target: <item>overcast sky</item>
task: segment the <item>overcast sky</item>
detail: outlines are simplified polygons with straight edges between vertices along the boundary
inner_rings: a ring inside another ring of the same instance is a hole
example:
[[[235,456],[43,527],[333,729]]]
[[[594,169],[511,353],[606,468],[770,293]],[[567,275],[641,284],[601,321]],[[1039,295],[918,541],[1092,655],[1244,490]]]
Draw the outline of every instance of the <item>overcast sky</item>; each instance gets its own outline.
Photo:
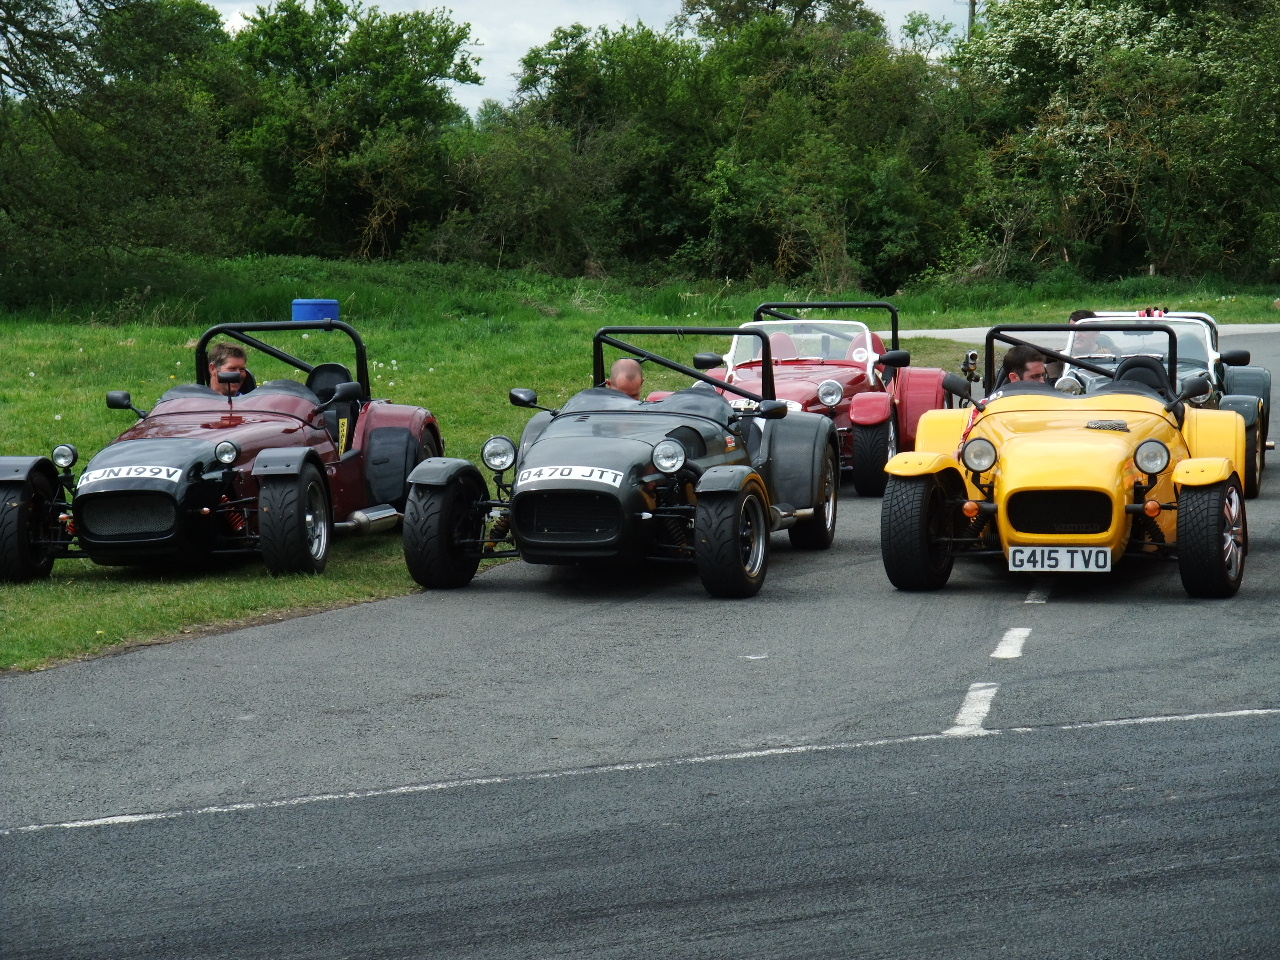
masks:
[[[488,0],[482,3],[400,0],[365,0],[365,7],[377,7],[388,12],[418,9],[426,11],[439,8],[448,9],[454,22],[470,24],[476,55],[480,58],[479,73],[486,79],[482,86],[460,86],[454,99],[473,112],[486,98],[507,103],[514,92],[519,61],[531,48],[547,43],[555,27],[581,23],[589,27],[618,25],[640,21],[653,28],[662,29],[680,8],[680,0],[518,0]],[[922,11],[937,19],[953,21],[962,32],[967,18],[968,0],[868,0],[867,5],[884,16],[892,38],[897,39],[899,27],[910,12]],[[214,0],[212,5],[220,11],[228,27],[235,31],[243,22],[242,13],[252,13],[257,6],[270,6],[270,1]]]

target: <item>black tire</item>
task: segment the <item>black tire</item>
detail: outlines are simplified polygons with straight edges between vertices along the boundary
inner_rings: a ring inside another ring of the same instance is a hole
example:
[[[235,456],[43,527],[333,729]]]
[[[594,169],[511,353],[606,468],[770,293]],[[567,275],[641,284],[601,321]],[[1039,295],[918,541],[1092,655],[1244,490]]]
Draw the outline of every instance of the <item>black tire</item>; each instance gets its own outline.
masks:
[[[765,497],[756,484],[750,483],[735,494],[715,494],[701,497],[697,503],[695,519],[695,555],[699,575],[707,592],[716,597],[741,598],[753,596],[761,589],[767,572],[770,532]]]
[[[39,546],[39,541],[60,538],[60,524],[57,518],[62,500],[57,487],[47,476],[37,473],[24,481],[0,484],[0,581],[20,583],[49,577],[54,559],[50,551]]]
[[[890,477],[882,504],[881,525],[881,545],[882,561],[889,580],[898,589],[910,591],[938,590],[947,583],[953,566],[954,554],[953,542],[955,517],[947,503],[948,495],[942,480],[934,474],[916,477]]]
[[[1262,424],[1260,420],[1252,426],[1246,428],[1246,457],[1243,465],[1244,479],[1244,496],[1249,499],[1255,499],[1260,493],[1264,463],[1265,440],[1262,435]]]
[[[817,501],[814,505],[813,518],[797,522],[788,532],[792,546],[799,549],[818,550],[829,549],[834,540],[836,524],[839,486],[839,469],[837,456],[829,446],[824,455]]]
[[[895,420],[891,414],[887,420],[879,424],[871,425],[854,424],[851,429],[853,454],[852,479],[855,490],[859,496],[870,497],[883,495],[888,478],[884,468],[888,461],[897,452],[898,434]]]
[[[484,497],[465,481],[455,480],[444,486],[434,487],[417,484],[412,485],[406,506],[403,531],[404,554],[409,573],[420,586],[432,589],[454,589],[467,585],[474,577],[480,561],[479,539],[483,529],[483,515],[473,505]],[[464,545],[459,541],[472,541]]]
[[[273,576],[298,573],[317,574],[325,569],[333,532],[330,500],[324,481],[314,465],[307,464],[298,476],[271,476],[262,478],[259,493],[259,525],[260,547],[266,567]]]
[[[1248,546],[1247,521],[1239,482],[1234,479],[1203,487],[1184,486],[1178,498],[1177,529],[1178,566],[1184,589],[1192,597],[1225,598],[1235,595],[1241,585]]]

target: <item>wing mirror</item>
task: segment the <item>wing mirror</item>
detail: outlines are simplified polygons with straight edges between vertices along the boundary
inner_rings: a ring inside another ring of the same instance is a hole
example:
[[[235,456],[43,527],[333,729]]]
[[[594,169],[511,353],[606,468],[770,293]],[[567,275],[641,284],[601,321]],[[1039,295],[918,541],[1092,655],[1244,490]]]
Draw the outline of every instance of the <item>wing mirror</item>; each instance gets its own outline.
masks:
[[[348,381],[337,385],[331,398],[318,406],[317,411],[324,411],[339,403],[357,400],[361,397],[362,389],[359,383],[352,381]]]
[[[788,412],[788,407],[785,401],[779,400],[764,400],[759,405],[755,415],[756,417],[768,420],[775,420],[780,419],[786,416]]]
[[[1251,354],[1249,350],[1235,349],[1226,351],[1221,354],[1221,361],[1226,366],[1246,366],[1250,364],[1251,360]]]
[[[511,404],[518,407],[538,409],[551,412],[554,416],[558,414],[558,410],[539,405],[537,391],[527,388],[512,388],[509,393],[509,399]]]
[[[876,363],[889,367],[900,368],[909,366],[910,362],[910,352],[903,350],[891,350],[877,357]]]
[[[1196,377],[1184,382],[1183,386],[1176,399],[1165,405],[1165,410],[1170,410],[1179,403],[1210,393],[1213,389],[1210,380],[1204,377]]]
[[[945,391],[961,399],[972,400],[971,383],[966,377],[949,372],[944,375],[942,386]]]
[[[694,360],[694,368],[700,370],[706,370],[715,368],[724,365],[724,359],[721,355],[710,352],[695,353]]]
[[[106,394],[106,404],[109,409],[127,409],[133,411],[139,419],[143,418],[147,415],[147,411],[142,410],[134,406],[131,401],[131,394],[127,391],[111,391]]]

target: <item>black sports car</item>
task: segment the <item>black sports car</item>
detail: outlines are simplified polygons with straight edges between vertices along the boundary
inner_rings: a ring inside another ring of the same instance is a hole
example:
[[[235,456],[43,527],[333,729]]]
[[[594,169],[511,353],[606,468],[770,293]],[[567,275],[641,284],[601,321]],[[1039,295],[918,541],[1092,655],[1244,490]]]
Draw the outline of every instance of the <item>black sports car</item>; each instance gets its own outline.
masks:
[[[830,417],[791,410],[775,396],[769,339],[765,331],[721,328],[608,327],[594,335],[594,385],[576,394],[558,411],[539,406],[534,390],[512,389],[511,403],[540,410],[529,422],[518,445],[505,435],[491,438],[482,449],[482,461],[494,474],[493,496],[479,468],[464,459],[431,458],[412,471],[404,527],[404,552],[410,573],[423,587],[458,588],[471,581],[482,557],[519,557],[538,564],[566,564],[624,560],[686,561],[695,564],[706,589],[714,596],[745,597],[758,593],[767,573],[770,533],[787,528],[794,546],[826,550],[835,535],[840,450]],[[764,361],[759,394],[701,372],[722,365],[718,353],[697,354],[694,369],[618,338],[635,335],[757,336]],[[640,401],[605,385],[605,347],[692,378],[693,386]],[[735,410],[719,391],[751,401],[748,409]]]

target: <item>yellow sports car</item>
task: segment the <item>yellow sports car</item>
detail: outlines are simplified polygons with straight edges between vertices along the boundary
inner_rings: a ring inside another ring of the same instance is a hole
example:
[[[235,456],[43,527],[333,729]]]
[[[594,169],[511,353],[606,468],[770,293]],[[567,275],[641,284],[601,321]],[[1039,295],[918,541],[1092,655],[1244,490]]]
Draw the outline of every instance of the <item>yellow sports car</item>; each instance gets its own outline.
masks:
[[[986,339],[986,398],[967,408],[927,411],[921,419],[914,452],[897,454],[885,467],[889,477],[882,508],[881,544],[884,567],[891,582],[901,590],[938,590],[948,581],[955,556],[1004,556],[1010,571],[1038,573],[1106,572],[1123,556],[1175,557],[1186,593],[1199,597],[1229,597],[1238,592],[1249,546],[1241,475],[1246,459],[1245,422],[1237,411],[1198,408],[1185,402],[1211,389],[1207,379],[1187,380],[1176,394],[1177,348],[1175,332],[1160,323],[1143,322],[1147,334],[1163,329],[1169,340],[1163,360],[1139,355],[1099,373],[1110,379],[1076,395],[1033,380],[1000,383],[996,376],[995,344],[1030,344],[1049,360],[1071,362],[1071,358],[1041,344],[1073,329],[1069,325],[1001,326],[990,329]],[[1135,322],[1095,324],[1099,331],[1129,332]],[[1037,342],[1023,339],[1034,330]]]

